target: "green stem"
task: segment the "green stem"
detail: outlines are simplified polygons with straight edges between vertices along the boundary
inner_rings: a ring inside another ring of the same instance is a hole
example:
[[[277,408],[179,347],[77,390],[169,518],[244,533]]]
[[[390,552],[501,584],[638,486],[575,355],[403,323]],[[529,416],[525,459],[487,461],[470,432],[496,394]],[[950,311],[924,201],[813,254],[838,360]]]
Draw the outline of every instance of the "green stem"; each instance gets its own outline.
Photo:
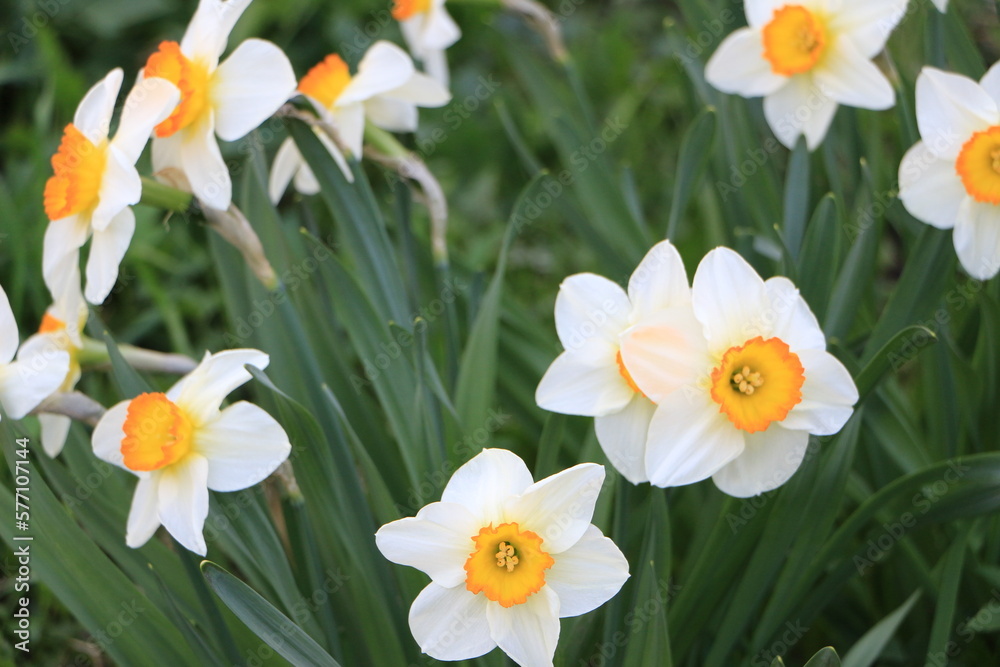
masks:
[[[367,123],[365,127],[364,136],[366,142],[381,153],[389,157],[400,159],[408,159],[410,156],[410,151],[398,141],[394,135],[371,124]]]
[[[186,212],[191,205],[193,198],[192,194],[161,183],[143,175],[141,178],[142,184],[141,204],[180,213]]]

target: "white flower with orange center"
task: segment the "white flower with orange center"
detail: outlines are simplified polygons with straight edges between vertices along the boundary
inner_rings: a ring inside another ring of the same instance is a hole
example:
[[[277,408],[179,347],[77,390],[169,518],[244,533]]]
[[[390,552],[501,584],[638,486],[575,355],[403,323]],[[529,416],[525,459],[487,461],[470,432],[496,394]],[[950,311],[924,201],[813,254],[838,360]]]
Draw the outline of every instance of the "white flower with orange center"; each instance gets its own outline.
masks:
[[[263,369],[268,365],[268,355],[256,350],[244,349],[207,354],[199,365],[165,393],[145,393],[111,407],[96,426],[92,440],[95,455],[140,477],[128,517],[126,543],[134,549],[145,544],[161,524],[185,548],[205,556],[206,546],[202,532],[209,505],[209,490],[225,492],[243,490],[267,478],[288,456],[291,447],[284,429],[265,411],[249,402],[237,402],[220,411],[220,405],[228,394],[252,378],[245,365]]]
[[[993,277],[1000,271],[1000,64],[995,64],[978,83],[964,76],[926,67],[921,72],[916,83],[916,111],[921,140],[907,151],[899,166],[899,196],[907,210],[915,217],[939,229],[952,229],[955,249],[963,267],[972,277],[983,280]]]
[[[445,8],[445,0],[394,0],[392,15],[399,22],[402,33],[410,51],[422,62],[424,70],[447,87],[449,83],[449,73],[445,50],[461,38],[461,31]]]
[[[630,277],[627,294],[616,282],[588,273],[571,276],[562,282],[556,301],[555,314],[557,334],[565,350],[549,367],[536,389],[536,402],[540,407],[554,412],[593,417],[598,441],[613,466],[630,482],[637,484],[648,480],[645,463],[647,433],[656,406],[630,376],[631,366],[623,361],[620,339],[634,326],[656,327],[662,353],[673,359],[661,379],[681,387],[698,369],[690,364],[692,352],[701,349],[701,332],[691,309],[690,289],[682,260],[677,251],[668,241],[662,241],[650,250]]]
[[[396,132],[414,132],[418,124],[418,107],[440,107],[452,99],[449,91],[434,79],[416,71],[411,58],[399,47],[389,42],[379,40],[368,50],[358,65],[357,74],[351,75],[348,65],[337,54],[331,54],[311,69],[300,81],[298,91],[309,99],[322,118],[335,127],[340,138],[355,158],[360,159],[363,147],[364,127],[366,119],[385,130]],[[304,194],[317,194],[320,186],[292,139],[288,138],[282,144],[276,154],[269,181],[269,196],[277,203],[290,182],[294,182],[296,190]],[[347,179],[353,182],[353,174],[340,150],[324,132],[317,130],[316,135],[335,159]]]
[[[45,354],[29,354],[14,362],[15,355],[18,351],[19,333],[15,318],[5,291],[0,286],[0,404],[7,415],[14,419],[21,419],[48,397],[60,386],[69,371],[70,359],[68,353],[62,350],[46,350]],[[21,350],[29,346],[27,340]]]
[[[245,39],[221,65],[218,60],[226,48],[229,33],[251,0],[201,0],[180,44],[165,40],[149,58],[143,71],[143,77],[162,77],[176,84],[181,90],[181,99],[169,117],[156,126],[153,142],[153,166],[160,177],[193,193],[204,205],[217,210],[226,210],[231,203],[232,187],[231,178],[216,139],[236,141],[255,129],[285,103],[296,87],[294,73],[286,55],[273,43],[259,39]]]
[[[66,290],[78,270],[80,249],[91,236],[92,242],[86,269],[87,284],[85,294],[88,301],[98,305],[107,297],[117,279],[118,268],[134,232],[135,220],[131,207],[141,198],[141,179],[134,165],[143,151],[153,127],[167,116],[179,97],[178,88],[161,78],[138,82],[126,98],[115,137],[109,139],[108,134],[123,75],[122,69],[115,69],[90,89],[78,106],[72,123],[66,126],[58,151],[51,159],[54,174],[46,183],[44,191],[44,209],[50,221],[44,237],[43,276],[51,293],[58,294]]]
[[[63,293],[56,295],[53,302],[45,313],[37,333],[25,341],[18,353],[18,359],[30,364],[42,363],[45,358],[58,351],[68,353],[69,365],[65,378],[52,393],[71,392],[82,374],[78,356],[83,347],[82,333],[88,317],[88,310],[79,286],[79,268],[75,267],[75,273],[71,273],[71,280],[67,281]],[[57,456],[63,449],[72,419],[63,415],[40,413],[38,417],[41,428],[41,441],[44,451],[51,457]]]
[[[747,497],[779,487],[798,469],[804,457],[810,434],[829,435],[839,431],[852,413],[859,394],[849,373],[825,348],[825,337],[810,309],[789,279],[777,277],[764,281],[744,259],[728,248],[719,248],[707,254],[698,267],[692,285],[692,308],[703,332],[703,349],[692,356],[701,371],[679,390],[673,373],[674,357],[657,327],[635,327],[622,337],[622,355],[637,385],[658,405],[650,424],[646,456],[647,473],[653,485],[674,486],[693,483],[711,476],[719,488],[732,496]]]
[[[521,459],[507,450],[487,448],[456,471],[443,492],[441,501],[424,506],[414,518],[405,518],[382,526],[375,536],[378,547],[388,560],[424,571],[432,580],[414,600],[409,613],[410,629],[423,652],[439,660],[468,660],[485,654],[498,646],[520,666],[551,665],[559,636],[559,619],[588,613],[614,596],[628,578],[628,563],[616,545],[590,522],[604,479],[604,467],[588,462],[536,482]]]
[[[803,134],[811,151],[822,142],[839,104],[868,109],[886,109],[894,105],[892,85],[872,60],[883,48],[889,36],[905,12],[907,0],[745,0],[745,10],[748,27],[738,29],[726,38],[708,61],[705,72],[706,81],[721,91],[746,97],[764,97],[764,115],[778,139],[790,149]]]

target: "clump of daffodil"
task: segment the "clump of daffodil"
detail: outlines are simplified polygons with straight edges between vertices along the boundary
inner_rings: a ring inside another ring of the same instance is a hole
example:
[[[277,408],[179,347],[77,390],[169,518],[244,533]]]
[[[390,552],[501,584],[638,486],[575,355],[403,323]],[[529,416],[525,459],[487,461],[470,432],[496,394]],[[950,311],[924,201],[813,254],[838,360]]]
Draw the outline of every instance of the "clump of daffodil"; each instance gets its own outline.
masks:
[[[139,477],[127,523],[126,543],[134,549],[145,544],[161,524],[183,547],[204,556],[207,550],[202,532],[209,505],[209,490],[225,492],[243,490],[267,478],[288,456],[291,447],[285,431],[265,410],[247,402],[237,402],[220,411],[224,397],[252,378],[245,365],[263,369],[268,365],[268,355],[256,350],[246,349],[207,354],[199,365],[165,393],[147,392],[112,407],[96,426],[92,440],[95,455]]]
[[[232,181],[216,139],[236,141],[254,129],[281,107],[295,88],[295,77],[290,63],[281,49],[267,40],[246,39],[223,62],[219,62],[233,27],[251,0],[200,0],[198,7],[180,43],[165,40],[148,59],[143,72],[143,77],[162,77],[177,85],[182,95],[167,119],[156,125],[153,143],[153,167],[160,177],[191,192],[207,207],[225,212],[231,203]]]
[[[953,243],[962,266],[972,277],[982,280],[993,278],[1000,270],[1000,64],[995,64],[978,83],[964,76],[925,66],[918,77],[916,87],[916,111],[921,140],[908,150],[899,166],[899,196],[907,210],[918,219],[939,229],[953,229]]]
[[[418,127],[418,107],[436,107],[446,104],[451,98],[449,91],[437,81],[416,70],[410,57],[398,46],[386,41],[377,41],[364,55],[354,76],[341,57],[333,53],[311,69],[300,81],[297,91],[308,99],[322,120],[334,128],[339,138],[353,157],[361,159],[366,119],[382,129],[397,132],[414,132]],[[315,194],[319,192],[319,183],[292,140],[288,138],[282,144],[276,154],[269,181],[269,196],[276,203],[291,181],[302,194]],[[340,149],[324,132],[317,130],[316,135],[331,154],[349,181],[353,181],[353,175]]]
[[[44,192],[44,209],[50,222],[45,233],[43,255],[43,277],[52,294],[61,294],[78,282],[79,249],[92,237],[92,241],[86,269],[86,299],[95,305],[103,302],[116,282],[120,263],[131,241],[135,226],[135,218],[131,206],[140,200],[142,189],[140,177],[134,165],[143,151],[153,127],[169,115],[181,94],[173,84],[163,79],[151,78],[137,83],[126,98],[115,137],[109,139],[108,135],[115,105],[123,79],[122,69],[115,69],[90,89],[78,106],[72,123],[66,126],[57,153],[52,157],[53,176],[47,181]]]
[[[659,486],[685,485],[711,477],[719,488],[730,495],[746,498],[781,486],[801,466],[811,434],[828,436],[839,431],[852,413],[859,394],[850,375],[842,363],[825,350],[825,337],[808,305],[788,278],[776,277],[764,281],[744,259],[728,248],[712,250],[699,264],[691,289],[691,306],[703,340],[701,349],[689,349],[685,367],[699,370],[678,388],[675,350],[663,336],[662,325],[635,326],[622,336],[621,353],[635,383],[657,406],[650,423],[646,453],[646,470],[652,483]]]
[[[605,477],[602,465],[581,464],[535,483],[521,458],[506,450],[485,449],[455,472],[442,494],[441,501],[423,507],[416,516],[386,524],[375,534],[378,547],[390,561],[420,569],[432,579],[411,605],[409,616],[410,629],[423,652],[439,660],[468,660],[485,654],[498,646],[521,666],[551,665],[561,629],[559,619],[588,613],[614,596],[628,577],[628,564],[618,547],[590,522]]]
[[[705,72],[706,81],[723,92],[750,97],[764,97],[764,114],[775,135],[786,147],[793,147],[798,137],[804,135],[810,151],[821,143],[840,104],[867,109],[886,109],[894,105],[895,97],[890,82],[872,60],[884,47],[889,36],[904,14],[907,0],[745,0],[744,7],[748,26],[737,30],[727,37],[708,61]]]

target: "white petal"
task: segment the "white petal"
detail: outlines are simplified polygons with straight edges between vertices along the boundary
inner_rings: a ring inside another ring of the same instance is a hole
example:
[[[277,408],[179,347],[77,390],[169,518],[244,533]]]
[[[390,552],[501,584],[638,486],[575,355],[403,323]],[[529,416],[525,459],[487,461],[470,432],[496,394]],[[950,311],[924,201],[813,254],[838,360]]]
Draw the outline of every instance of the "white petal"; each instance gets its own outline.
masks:
[[[262,370],[266,368],[269,362],[268,355],[258,350],[250,349],[235,349],[212,354],[207,353],[199,365],[190,373],[173,386],[167,393],[167,397],[201,423],[208,422],[215,418],[219,407],[226,396],[237,388],[253,378],[244,366],[248,364]]]
[[[979,280],[988,280],[1000,272],[1000,206],[977,202],[970,197],[963,202],[953,234],[956,251],[963,267],[970,276]]]
[[[622,360],[630,376],[643,393],[656,403],[682,386],[696,382],[698,378],[711,363],[702,325],[695,317],[691,304],[685,304],[662,311],[639,322],[621,335],[621,352]]]
[[[815,316],[801,295],[799,291],[789,279],[784,277],[773,277],[765,281],[767,305],[755,323],[759,327],[758,334],[765,339],[772,336],[780,338],[794,352],[805,350],[825,350],[826,346],[825,336]]]
[[[386,93],[403,85],[413,76],[415,69],[412,61],[403,49],[388,41],[377,41],[366,53],[358,65],[358,71],[335,102],[336,106],[349,105],[367,100],[374,96]]]
[[[185,459],[159,470],[158,500],[159,520],[176,541],[189,550],[202,556],[206,555],[207,549],[203,534],[204,523],[209,510],[209,496],[207,482],[209,464],[205,458],[196,454],[190,454]]]
[[[686,485],[708,478],[743,452],[745,435],[733,425],[704,390],[685,387],[670,395],[659,405],[650,425],[646,457],[647,473],[652,484],[663,487]]]
[[[492,638],[507,655],[522,667],[551,667],[560,632],[558,595],[550,588],[544,585],[538,592],[528,597],[525,603],[506,608],[498,604],[492,604],[487,607],[487,617]]]
[[[332,113],[335,127],[341,140],[353,158],[360,159],[362,154],[365,116],[364,111],[364,106],[360,101],[347,105],[336,107]]]
[[[293,140],[289,137],[282,142],[275,156],[269,175],[268,193],[271,201],[276,204],[282,197],[293,177],[300,168],[305,165],[304,161]]]
[[[91,225],[94,232],[103,230],[127,207],[136,203],[141,199],[142,185],[137,169],[112,145],[107,152],[107,160],[101,183],[99,194],[99,202],[92,215]]]
[[[841,2],[836,12],[830,15],[828,27],[830,32],[840,37],[847,36],[860,50],[861,55],[870,59],[882,51],[888,38],[905,14],[908,0],[866,0],[862,2],[854,1]]]
[[[64,350],[50,349],[42,353],[0,367],[0,400],[8,416],[13,419],[21,419],[59,388],[69,372],[70,356]]]
[[[814,81],[823,93],[838,103],[861,108],[881,110],[892,107],[895,101],[895,94],[889,81],[877,66],[846,36],[839,36],[830,46],[820,66],[813,70]]]
[[[690,302],[691,292],[683,262],[676,248],[668,241],[661,241],[648,252],[632,274],[628,286],[628,296],[631,306],[632,322],[661,310]]]
[[[616,413],[627,405],[635,393],[621,374],[616,359],[617,349],[600,340],[589,340],[582,348],[569,352],[565,352],[555,359],[541,380],[536,390],[536,403],[544,409],[557,413],[587,416],[602,416]]]
[[[976,132],[1000,123],[1000,116],[996,103],[985,90],[974,81],[964,76],[946,72],[930,67],[923,67],[916,83],[916,114],[921,137],[928,149],[940,158],[952,160],[956,159],[964,143]]]
[[[787,0],[746,0],[744,4],[744,9],[746,16],[748,25],[755,28],[762,28],[772,20],[775,11],[788,4]]]
[[[442,52],[459,40],[461,31],[445,8],[443,2],[434,6],[426,16],[426,20],[423,24],[420,37],[421,49],[426,52]]]
[[[135,474],[135,472],[125,466],[121,449],[121,444],[125,435],[123,429],[124,424],[127,418],[128,409],[131,401],[125,400],[112,407],[101,417],[92,434],[92,444],[94,453],[98,458]]]
[[[90,253],[86,269],[87,283],[85,293],[86,298],[91,304],[99,305],[107,298],[116,283],[120,264],[130,244],[135,228],[134,213],[130,207],[126,207],[113,218],[105,230],[94,232]]]
[[[432,49],[424,51],[421,57],[424,69],[430,77],[440,82],[443,87],[449,87],[450,83],[450,75],[447,55],[444,49]]]
[[[938,157],[929,149],[923,141],[919,141],[906,152],[899,167],[899,196],[907,211],[916,218],[941,229],[950,229],[955,225],[962,202],[970,197],[956,171],[954,160],[945,160]]]
[[[179,102],[180,92],[176,86],[167,80],[157,77],[146,78],[140,77],[136,84],[129,93],[124,103],[118,128],[111,143],[120,153],[127,163],[134,165],[148,142],[155,126],[167,118]]]
[[[50,222],[46,229],[43,244],[43,276],[46,286],[53,295],[61,294],[72,287],[74,281],[79,287],[79,250],[86,241],[90,234],[89,224],[79,216],[72,216]]]
[[[802,388],[802,399],[788,414],[780,425],[787,429],[799,430],[816,435],[831,435],[837,433],[850,417],[859,398],[858,391],[850,374],[840,361],[827,352],[820,350],[806,350],[798,352],[799,359],[803,366],[805,378]]]
[[[153,535],[160,525],[158,502],[159,496],[159,481],[160,475],[150,475],[149,477],[139,480],[135,488],[127,523],[126,540],[127,547],[135,548],[143,546]]]
[[[255,405],[242,401],[228,407],[215,419],[196,432],[194,447],[195,451],[207,458],[209,463],[208,488],[215,491],[226,492],[241,490],[254,485],[265,479],[283,462],[288,458],[291,448],[287,435],[283,429],[266,411]]]
[[[185,33],[180,45],[184,55],[190,58],[203,59],[214,69],[227,44],[228,38],[235,24],[252,0],[200,0],[198,7]]]
[[[573,547],[558,555],[553,566],[545,574],[546,587],[551,587],[558,595],[560,606],[559,616],[563,618],[576,616],[587,613],[599,607],[616,595],[629,576],[629,564],[619,548],[594,525],[590,525],[582,538]]]
[[[183,159],[182,155],[184,132],[182,131],[163,138],[154,136],[152,140],[152,147],[151,152],[153,169],[159,179],[168,183],[172,181],[160,178],[162,172],[170,169],[183,170]],[[190,192],[190,186],[185,177],[184,189]],[[180,187],[179,183],[174,186]]]
[[[414,132],[418,125],[418,114],[417,107],[412,103],[385,95],[380,95],[364,101],[364,111],[367,119],[375,125],[390,132]]]
[[[464,507],[456,503],[430,503],[421,509],[415,517],[401,519],[382,526],[375,536],[376,544],[383,555],[392,562],[416,568],[428,575],[436,584],[448,588],[457,586],[465,581],[467,576],[464,566],[475,547],[473,537],[478,535],[483,525]]]
[[[713,475],[713,480],[718,488],[729,495],[737,497],[750,497],[776,488],[785,483],[800,466],[807,448],[809,436],[806,431],[791,431],[774,423],[765,431],[747,435],[745,449],[742,454]]]
[[[231,178],[214,134],[214,120],[212,112],[207,112],[203,119],[183,130],[183,140],[181,148],[181,157],[183,164],[183,170],[189,182],[194,195],[206,205],[216,210],[225,211],[231,203],[232,187]]]
[[[631,305],[625,292],[618,284],[603,277],[588,272],[567,277],[560,286],[555,305],[555,322],[559,340],[567,351],[578,349],[588,340],[595,337],[617,346],[618,337],[629,325]]]
[[[423,73],[415,71],[403,85],[389,91],[382,96],[409,102],[420,107],[432,108],[442,106],[448,103],[452,97],[450,91],[438,80]]]
[[[284,104],[294,93],[296,86],[295,76],[287,56],[273,43],[258,39],[247,39],[219,66],[213,77],[212,99],[216,114],[216,131],[219,137],[226,141],[236,141],[260,125]]]
[[[741,345],[758,334],[760,314],[766,306],[766,290],[764,282],[750,264],[734,251],[727,248],[721,247],[709,252],[702,260],[693,279],[692,300],[695,316],[703,325],[710,352],[720,355],[733,346]]]
[[[314,128],[314,133],[330,154],[340,168],[349,184],[354,182],[354,175],[341,150],[326,133],[318,128]],[[296,173],[295,186],[300,193],[307,194],[317,194],[320,190],[320,186],[308,163],[303,163],[303,168]]]
[[[11,361],[16,354],[19,342],[19,334],[17,324],[7,296],[5,291],[0,286],[0,364],[5,364]]]
[[[517,455],[507,450],[499,449],[484,449],[481,453],[472,458],[455,472],[443,491],[441,501],[445,503],[453,503],[465,506],[479,521],[481,526],[493,523],[498,525],[504,522],[502,504],[508,497],[520,494],[533,484],[533,479],[526,465]]]
[[[505,514],[508,520],[534,532],[543,539],[543,548],[550,554],[559,554],[576,544],[584,534],[592,519],[595,505],[604,483],[605,473],[603,466],[585,462],[539,481],[524,491],[521,495],[511,499],[506,503]]]
[[[980,85],[983,89],[994,101],[1000,109],[1000,61],[991,66],[984,76],[980,80]]]
[[[947,9],[948,0],[933,0],[934,4],[941,13],[945,13]]]
[[[645,471],[645,453],[648,428],[656,407],[651,401],[640,394],[635,394],[627,406],[618,413],[594,418],[594,425],[599,444],[610,462],[627,480],[635,485],[649,480]]]
[[[42,413],[38,415],[40,426],[40,431],[42,446],[47,455],[53,458],[59,455],[64,447],[72,421],[69,417],[59,415]]]
[[[487,615],[487,605],[493,606],[483,594],[474,595],[464,587],[444,588],[433,582],[424,588],[414,601],[409,611],[409,625],[414,638],[420,646],[422,652],[438,660],[451,661],[471,659],[483,655],[496,648],[496,642],[491,638]]]
[[[99,145],[107,138],[115,105],[123,79],[123,72],[121,68],[114,68],[109,74],[90,89],[81,101],[74,115],[73,124],[92,144]]]
[[[705,78],[712,86],[725,93],[736,94],[746,97],[758,97],[773,93],[786,83],[787,77],[774,72],[769,61],[765,58],[761,31],[748,27],[738,29],[726,37],[709,59],[705,69]]]
[[[808,149],[813,150],[822,142],[838,108],[837,102],[815,83],[810,75],[797,75],[788,79],[786,85],[764,98],[764,113],[769,125],[781,143],[790,149],[794,147],[799,136],[805,135]]]

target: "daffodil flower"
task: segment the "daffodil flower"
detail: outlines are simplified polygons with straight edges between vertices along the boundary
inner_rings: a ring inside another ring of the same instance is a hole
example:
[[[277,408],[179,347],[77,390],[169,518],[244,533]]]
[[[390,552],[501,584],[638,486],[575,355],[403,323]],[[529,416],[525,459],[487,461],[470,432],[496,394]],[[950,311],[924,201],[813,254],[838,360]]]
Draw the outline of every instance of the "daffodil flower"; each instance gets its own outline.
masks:
[[[465,660],[481,656],[498,646],[521,666],[552,665],[560,628],[559,618],[581,615],[599,607],[616,594],[628,577],[628,564],[618,547],[590,522],[604,479],[604,467],[586,462],[535,483],[521,458],[506,450],[486,449],[457,470],[442,493],[442,500],[423,507],[415,517],[402,519],[382,526],[375,536],[378,548],[390,561],[422,570],[432,579],[412,604],[409,615],[410,629],[423,652],[439,660]]]
[[[117,279],[118,268],[134,232],[135,220],[131,207],[141,198],[141,181],[135,165],[147,142],[153,127],[167,117],[179,98],[177,87],[162,79],[151,79],[138,83],[127,96],[115,136],[109,140],[108,133],[116,101],[123,79],[122,69],[115,69],[90,89],[78,106],[72,123],[66,126],[58,151],[52,158],[54,175],[47,181],[44,192],[44,209],[50,221],[44,237],[43,275],[50,292],[58,294],[64,291],[78,269],[79,250],[92,235],[93,239],[86,269],[86,299],[95,304],[103,303]]]
[[[392,15],[398,21],[405,40],[410,50],[422,63],[425,71],[447,87],[449,83],[449,73],[445,50],[461,38],[461,31],[445,8],[445,0],[394,0]]]
[[[225,49],[231,30],[251,0],[201,0],[180,44],[165,40],[149,58],[142,74],[146,77],[164,77],[181,89],[181,99],[168,118],[156,126],[153,142],[153,167],[161,177],[192,192],[205,206],[225,211],[231,203],[232,187],[231,178],[215,136],[225,141],[236,141],[254,129],[281,107],[295,88],[294,73],[286,55],[273,43],[259,39],[245,39],[221,65],[218,60]]]
[[[647,473],[653,485],[674,486],[693,483],[711,476],[722,491],[739,498],[755,495],[780,486],[797,470],[803,460],[810,434],[829,435],[838,432],[851,415],[859,394],[847,369],[825,349],[825,337],[809,307],[789,280],[780,276],[765,281],[734,251],[722,247],[707,254],[698,267],[692,285],[692,308],[702,328],[704,344],[701,352],[692,352],[692,361],[702,368],[699,374],[678,390],[673,370],[674,358],[670,346],[663,343],[656,328],[635,327],[622,337],[622,356],[637,386],[658,404],[650,424],[646,456]]]
[[[921,140],[907,151],[899,167],[899,196],[907,210],[918,219],[940,229],[953,229],[953,241],[962,266],[973,278],[986,280],[1000,272],[1000,64],[995,64],[978,83],[966,77],[925,66],[918,77],[916,87],[916,111]]]
[[[810,151],[822,142],[839,104],[868,109],[886,109],[894,105],[894,94],[891,84],[871,59],[883,49],[889,36],[905,12],[906,0],[744,0],[748,27],[738,29],[726,38],[708,61],[705,72],[706,80],[722,92],[751,97],[763,96],[765,117],[778,139],[790,149],[804,133]]]
[[[447,89],[435,80],[415,70],[412,60],[403,50],[390,42],[379,41],[372,46],[359,63],[357,73],[352,76],[348,66],[338,55],[332,54],[311,69],[299,83],[298,90],[309,99],[323,120],[334,126],[339,136],[353,156],[360,158],[363,148],[364,126],[366,118],[378,127],[395,132],[414,132],[417,128],[419,107],[437,107],[446,104],[451,97]],[[280,146],[275,158],[269,181],[269,196],[276,203],[294,178],[295,189],[304,194],[316,194],[319,190],[319,184],[292,139],[288,138]],[[349,181],[353,181],[353,175],[340,150],[323,131],[316,131],[317,136],[332,155]]]
[[[18,359],[29,364],[41,363],[55,351],[65,352],[68,356],[69,364],[63,380],[52,393],[68,392],[73,390],[81,375],[79,353],[83,347],[82,334],[88,315],[88,310],[79,286],[79,269],[77,265],[65,286],[63,293],[56,296],[44,316],[37,333],[24,342],[18,354]],[[51,457],[57,456],[63,449],[71,423],[71,418],[62,415],[39,413],[38,417],[41,428],[41,441],[44,451]]]
[[[284,429],[265,411],[249,402],[237,402],[220,411],[225,396],[252,378],[243,366],[250,365],[263,370],[267,365],[269,356],[257,350],[241,349],[206,355],[198,366],[165,393],[146,393],[113,406],[98,423],[91,439],[96,456],[139,477],[128,519],[126,542],[132,549],[144,545],[161,524],[185,548],[204,556],[207,548],[202,533],[209,506],[209,489],[222,492],[242,490],[266,479],[288,456],[291,447]]]
[[[44,354],[27,354],[29,358],[14,360],[19,345],[19,331],[5,291],[0,287],[0,403],[8,416],[14,419],[21,419],[55,391],[63,381],[69,370],[70,361],[69,354],[61,350],[46,350]],[[30,353],[31,348],[26,341],[23,351],[27,345]]]
[[[562,283],[556,300],[555,315],[557,334],[565,350],[550,366],[536,390],[536,402],[540,407],[555,412],[593,417],[598,440],[610,462],[626,479],[636,484],[648,480],[645,463],[647,431],[656,406],[634,381],[620,351],[622,336],[634,326],[655,327],[663,354],[671,356],[670,372],[677,388],[698,369],[690,366],[691,351],[702,347],[701,333],[690,306],[691,295],[683,263],[677,251],[667,240],[650,250],[631,276],[627,293],[616,282],[588,273],[571,276]]]

